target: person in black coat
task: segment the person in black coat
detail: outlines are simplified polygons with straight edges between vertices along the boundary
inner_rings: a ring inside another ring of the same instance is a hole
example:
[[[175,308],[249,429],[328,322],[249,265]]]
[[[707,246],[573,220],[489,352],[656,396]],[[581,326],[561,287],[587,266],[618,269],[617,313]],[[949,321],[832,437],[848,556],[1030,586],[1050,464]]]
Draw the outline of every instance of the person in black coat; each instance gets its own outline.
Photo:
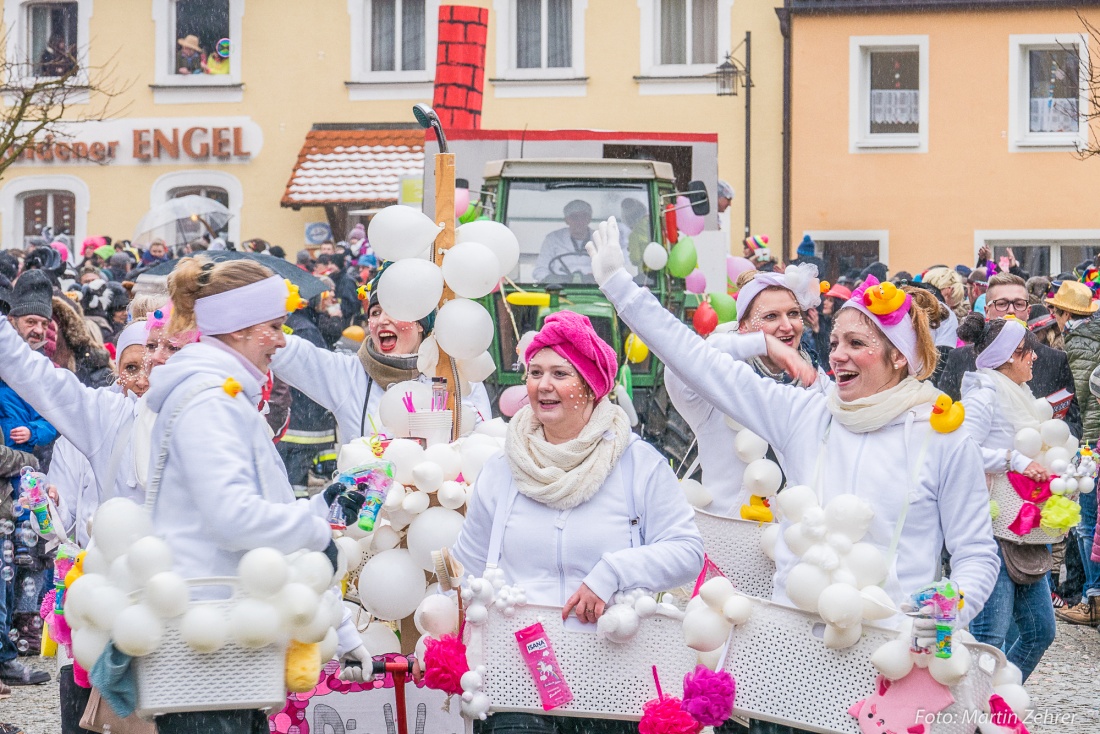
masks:
[[[1082,434],[1081,413],[1075,393],[1075,382],[1065,353],[1041,344],[1036,352],[1036,360],[1033,366],[1033,379],[1027,383],[1034,395],[1062,403],[1067,402],[1064,397],[1059,402],[1054,396],[1063,391],[1068,392],[1068,405],[1063,416],[1073,435],[1079,438]],[[1011,274],[999,274],[990,278],[986,298],[986,319],[994,319],[1012,315],[1027,323],[1030,305],[1024,279]],[[961,383],[964,372],[976,370],[974,349],[971,345],[952,350],[946,365],[934,384],[954,400],[961,399]]]

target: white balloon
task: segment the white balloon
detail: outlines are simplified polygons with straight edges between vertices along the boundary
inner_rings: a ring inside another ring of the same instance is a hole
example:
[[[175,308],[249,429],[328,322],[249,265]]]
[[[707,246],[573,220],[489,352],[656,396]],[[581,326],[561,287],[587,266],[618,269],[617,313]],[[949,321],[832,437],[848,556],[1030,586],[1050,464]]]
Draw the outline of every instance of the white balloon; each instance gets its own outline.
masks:
[[[367,235],[372,248],[379,261],[388,260],[400,260],[420,255],[430,246],[443,228],[419,210],[409,206],[395,205],[386,207],[374,215],[368,226]]]
[[[728,578],[721,576],[716,576],[706,581],[700,588],[698,596],[710,607],[717,611],[721,610],[728,599],[733,596],[735,592],[733,584]]]
[[[96,590],[108,584],[107,578],[103,575],[85,573],[74,581],[71,586],[67,588],[64,599],[64,608],[66,620],[74,630],[92,625],[88,616],[92,605],[92,599]]]
[[[95,544],[93,539],[87,550],[84,559],[83,568],[84,574],[99,574],[105,576],[109,572],[110,566],[110,562]]]
[[[291,626],[291,637],[300,642],[308,644],[318,643],[324,640],[328,633],[333,627],[328,609],[321,602],[312,618],[304,624]]]
[[[410,380],[394,384],[384,392],[379,403],[379,417],[382,423],[380,430],[383,426],[394,435],[402,437],[409,435],[409,412],[404,404],[403,399],[407,393],[411,393],[414,407],[417,411],[429,410],[431,406],[431,387],[416,380]]]
[[[1022,454],[1031,458],[1036,458],[1041,453],[1043,440],[1038,430],[1031,428],[1024,428],[1016,432],[1014,440],[1014,448]]]
[[[451,547],[457,539],[464,519],[462,515],[455,511],[441,507],[434,507],[426,510],[413,520],[409,527],[406,540],[409,554],[422,569],[433,573],[435,567],[431,553],[445,547]]]
[[[151,609],[142,603],[124,608],[116,617],[112,629],[112,642],[118,650],[133,657],[142,657],[155,651],[160,645],[164,632],[163,623]]]
[[[341,472],[376,461],[377,459],[367,437],[361,437],[344,444],[339,451],[337,461],[337,471]]]
[[[466,502],[466,492],[464,487],[456,481],[445,481],[436,494],[438,500],[441,506],[447,509],[456,510],[462,507]]]
[[[884,554],[876,547],[868,543],[854,543],[850,552],[844,558],[844,564],[856,577],[859,589],[877,585],[886,579],[888,572],[888,568]]]
[[[780,526],[777,522],[767,525],[761,534],[760,539],[761,550],[771,560],[775,561],[775,548],[780,532]]]
[[[115,586],[106,584],[93,590],[89,598],[86,618],[97,628],[108,631],[112,629],[114,623],[120,613],[131,604],[127,593]]]
[[[971,663],[971,654],[965,644],[952,645],[951,655],[947,659],[934,656],[929,660],[928,671],[937,682],[947,686],[954,686],[961,682],[966,676],[969,671]]]
[[[291,566],[292,579],[307,586],[320,595],[331,586],[333,582],[334,571],[331,562],[323,553],[314,551],[296,557]]]
[[[320,597],[315,590],[299,582],[292,582],[285,585],[277,597],[273,600],[285,620],[292,626],[306,625],[315,617],[320,607]]]
[[[115,558],[111,563],[108,578],[111,584],[120,589],[126,592],[132,591],[136,589],[136,584],[131,574],[128,559],[126,555],[122,555]]]
[[[786,593],[791,602],[802,610],[816,613],[820,594],[829,584],[829,578],[820,568],[806,563],[797,563],[788,574],[786,584]]]
[[[372,656],[390,653],[401,653],[401,642],[393,630],[382,621],[376,620],[369,623],[366,628],[359,634],[364,646]]]
[[[393,463],[396,481],[406,486],[414,483],[413,468],[424,460],[424,450],[419,442],[408,439],[394,439],[385,450],[383,454],[384,459]]]
[[[349,573],[355,570],[361,565],[364,555],[364,551],[358,540],[345,536],[335,540],[336,545],[343,553],[346,565],[346,571]]]
[[[231,638],[241,646],[250,649],[264,648],[279,639],[281,626],[279,616],[274,606],[266,602],[247,598],[236,602],[229,614],[229,622],[228,627]]]
[[[808,551],[814,544],[812,539],[808,538],[805,534],[801,523],[796,523],[783,530],[783,536],[785,544],[791,552],[800,557]]]
[[[238,572],[241,586],[249,595],[260,598],[272,596],[280,590],[289,577],[289,568],[285,557],[277,550],[265,547],[251,550],[244,555],[238,565]]]
[[[870,526],[875,513],[869,504],[855,495],[843,494],[833,498],[824,509],[826,526],[829,531],[846,535],[853,543],[861,539]]]
[[[74,629],[72,635],[72,645],[73,657],[81,666],[90,671],[94,668],[96,662],[106,647],[110,639],[109,633],[92,627],[87,627],[80,629]]]
[[[460,360],[457,364],[460,376],[462,380],[468,383],[477,383],[482,382],[490,376],[495,373],[496,367],[495,363],[491,354],[486,351],[469,360]]]
[[[805,485],[795,485],[787,487],[777,495],[776,502],[783,517],[793,522],[800,522],[807,509],[818,506],[817,496],[813,489]]]
[[[126,555],[131,577],[138,586],[142,586],[153,576],[161,572],[172,570],[172,552],[167,543],[159,537],[149,535],[134,541]]]
[[[824,646],[830,649],[844,649],[850,647],[858,642],[862,633],[862,628],[861,624],[857,624],[844,628],[827,623],[824,634]]]
[[[659,270],[665,267],[668,261],[668,252],[660,243],[654,242],[650,242],[643,251],[643,261],[646,267],[652,270]]]
[[[386,513],[387,515],[401,510],[404,498],[408,491],[401,483],[393,482],[387,492],[383,503],[382,512]]]
[[[413,613],[423,597],[426,584],[423,568],[414,560],[407,549],[392,549],[378,553],[365,564],[359,575],[358,588],[360,599],[367,611],[377,618],[388,621],[400,620]]]
[[[1070,436],[1069,426],[1064,421],[1056,419],[1051,419],[1042,423],[1040,427],[1040,434],[1044,443],[1053,447],[1064,447]]]
[[[456,229],[455,238],[456,244],[468,242],[477,242],[490,249],[497,259],[499,269],[496,274],[498,279],[510,273],[518,264],[520,252],[518,239],[509,228],[501,223],[489,220],[478,220],[461,225]]]
[[[507,438],[508,425],[502,418],[498,417],[480,423],[475,429],[475,433],[501,439]]]
[[[1054,446],[1045,452],[1043,456],[1043,462],[1047,468],[1053,467],[1057,462],[1061,462],[1063,465],[1067,464],[1073,456],[1063,446]]]
[[[480,304],[464,298],[456,298],[446,303],[438,312],[434,332],[440,347],[449,355],[458,360],[473,359],[490,347],[495,330],[492,318]]]
[[[329,628],[324,638],[319,644],[319,651],[322,664],[326,663],[334,657],[338,649],[339,639],[336,629]]]
[[[469,484],[473,484],[487,460],[502,452],[500,448],[495,442],[491,445],[471,445],[467,443],[463,445],[461,453],[462,461],[462,477]]]
[[[434,493],[441,487],[444,480],[443,471],[439,465],[431,461],[427,460],[421,462],[414,466],[412,473],[413,481],[419,490],[429,493]]]
[[[166,619],[179,616],[187,610],[190,599],[188,586],[185,580],[177,573],[170,571],[165,571],[155,575],[147,582],[143,594],[143,602],[159,616]]]
[[[449,444],[440,443],[430,446],[425,450],[424,459],[438,465],[443,473],[443,481],[455,480],[461,471],[461,455],[455,447]]]
[[[91,534],[98,548],[108,561],[112,561],[119,556],[125,553],[131,544],[152,532],[149,515],[144,509],[131,500],[125,498],[115,497],[100,505],[94,515]]]
[[[1068,489],[1068,481],[1060,477],[1056,476],[1050,480],[1049,488],[1052,494],[1059,495],[1063,495],[1067,493]],[[1076,482],[1073,483],[1076,487]]]
[[[721,614],[704,605],[703,607],[685,615],[682,625],[685,642],[692,649],[705,652],[714,650],[723,645],[730,633],[731,625]]]
[[[1035,413],[1041,423],[1053,419],[1053,406],[1046,398],[1035,398]]]
[[[914,663],[910,653],[909,644],[903,640],[892,640],[880,646],[872,655],[870,660],[875,667],[885,678],[895,681],[905,677],[912,670]]]
[[[734,594],[727,599],[723,605],[722,612],[727,621],[735,625],[741,625],[748,621],[751,616],[752,610],[752,603],[749,598],[741,594]]]
[[[899,612],[892,600],[880,586],[869,586],[861,589],[862,605],[863,609],[862,615],[865,620],[876,621],[890,618]]]
[[[410,258],[391,264],[382,274],[377,285],[378,303],[388,316],[396,320],[408,322],[415,322],[431,314],[437,307],[443,292],[444,276],[440,268],[430,261],[417,258]]]
[[[819,597],[818,604],[818,613],[826,622],[841,627],[849,627],[860,622],[863,615],[863,600],[859,590],[852,586],[834,583],[824,589]]]
[[[1030,696],[1022,684],[1002,684],[995,688],[994,692],[1001,696],[1007,705],[1020,717],[1024,717],[1026,713],[1031,707],[1031,701]],[[1005,730],[1001,729],[999,734]]]
[[[179,631],[182,639],[190,648],[200,653],[211,653],[219,650],[228,642],[229,628],[229,622],[225,615],[217,606],[209,604],[196,604],[186,611],[180,621]]]
[[[485,245],[474,241],[455,242],[457,243],[444,252],[442,267],[443,278],[456,295],[463,298],[478,299],[490,293],[496,286],[501,276],[501,264],[492,250]]]
[[[709,491],[696,479],[686,478],[680,481],[680,486],[687,500],[692,506],[700,508],[705,508],[713,502],[713,497]]]
[[[993,684],[995,688],[1007,685],[1022,685],[1022,671],[1014,664],[1006,661],[1004,666],[996,670],[993,677]]]
[[[402,504],[402,510],[410,516],[416,516],[428,509],[430,502],[430,497],[426,492],[416,491],[407,493]]]
[[[743,429],[737,433],[734,442],[734,448],[739,459],[744,463],[749,464],[757,460],[765,457],[768,449],[768,444],[764,439],[747,429]]]
[[[441,594],[433,594],[424,597],[414,614],[414,624],[421,634],[438,638],[446,634],[454,634],[458,628],[458,608],[456,602],[449,596]]]
[[[765,458],[752,461],[745,469],[743,477],[743,488],[753,495],[761,497],[772,497],[778,492],[782,479],[782,472],[777,463]]]

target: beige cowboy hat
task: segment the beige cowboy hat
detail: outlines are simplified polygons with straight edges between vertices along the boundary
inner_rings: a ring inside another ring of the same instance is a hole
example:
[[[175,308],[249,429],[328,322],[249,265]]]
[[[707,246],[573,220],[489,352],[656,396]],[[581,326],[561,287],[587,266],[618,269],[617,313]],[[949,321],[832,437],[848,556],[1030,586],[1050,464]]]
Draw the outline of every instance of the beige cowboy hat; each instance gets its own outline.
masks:
[[[197,36],[193,35],[187,35],[187,36],[177,41],[179,46],[192,50],[201,52],[202,48],[199,44],[199,40]]]
[[[1083,316],[1095,313],[1100,307],[1100,301],[1092,300],[1092,290],[1086,285],[1077,281],[1065,280],[1061,284],[1054,297],[1045,299],[1046,303],[1051,306],[1073,314]]]

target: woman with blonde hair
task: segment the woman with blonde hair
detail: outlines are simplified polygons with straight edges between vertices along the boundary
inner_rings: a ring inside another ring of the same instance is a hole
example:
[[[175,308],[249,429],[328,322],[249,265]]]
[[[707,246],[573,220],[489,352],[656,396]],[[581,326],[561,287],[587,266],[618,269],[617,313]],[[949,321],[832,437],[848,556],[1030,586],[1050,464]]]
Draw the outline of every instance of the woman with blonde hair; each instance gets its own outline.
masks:
[[[935,286],[941,293],[947,306],[953,311],[960,321],[970,312],[971,308],[966,298],[966,285],[961,275],[954,270],[946,267],[934,267],[925,272],[922,278],[922,282]]]

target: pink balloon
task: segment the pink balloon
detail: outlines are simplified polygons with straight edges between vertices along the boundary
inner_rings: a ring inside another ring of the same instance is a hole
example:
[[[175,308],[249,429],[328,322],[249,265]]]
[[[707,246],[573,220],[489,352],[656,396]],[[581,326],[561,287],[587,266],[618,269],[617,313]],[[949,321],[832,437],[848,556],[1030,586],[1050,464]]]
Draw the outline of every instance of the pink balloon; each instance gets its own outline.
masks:
[[[728,255],[726,260],[727,274],[730,281],[735,283],[740,274],[753,270],[754,267],[750,261],[743,257],[736,257],[732,255]]]
[[[501,394],[499,400],[499,407],[503,416],[512,417],[524,406],[529,404],[529,399],[525,385],[516,385],[507,388]]]
[[[706,280],[705,276],[699,268],[695,268],[685,279],[685,288],[687,292],[694,294],[701,294],[705,292],[706,286]]]
[[[456,188],[454,200],[455,208],[455,217],[457,218],[463,215],[467,210],[470,204],[471,194],[469,188]]]
[[[677,211],[677,224],[678,228],[683,234],[694,237],[702,232],[704,228],[704,217],[695,214],[691,208],[689,200],[683,196],[678,196],[676,201]]]

